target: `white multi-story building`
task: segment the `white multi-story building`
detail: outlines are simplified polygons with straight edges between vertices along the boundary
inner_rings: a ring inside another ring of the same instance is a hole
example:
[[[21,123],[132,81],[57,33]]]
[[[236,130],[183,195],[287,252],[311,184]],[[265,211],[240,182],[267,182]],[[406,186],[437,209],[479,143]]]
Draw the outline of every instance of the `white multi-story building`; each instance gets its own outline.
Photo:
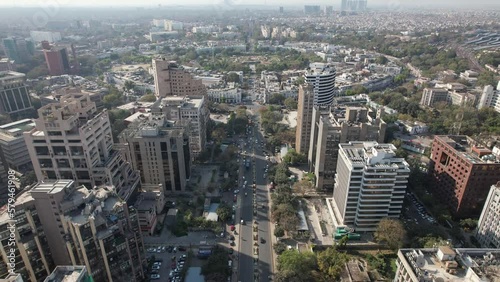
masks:
[[[483,208],[478,224],[476,235],[476,237],[483,247],[488,248],[500,248],[500,182],[492,186],[489,193]]]
[[[86,94],[69,94],[60,98],[60,102],[46,105],[38,110],[39,118],[35,120],[35,127],[31,131],[23,132],[30,156],[38,181],[62,179],[72,179],[79,185],[86,185],[86,187],[93,187],[103,185],[113,185],[121,199],[127,200],[138,187],[140,183],[139,175],[134,171],[129,163],[125,162],[119,152],[113,149],[113,140],[110,122],[107,110],[98,112],[95,103],[91,101],[90,96]]]
[[[61,41],[62,38],[60,32],[40,31],[30,31],[30,36],[32,39],[32,40],[36,42],[47,41],[51,43]]]
[[[498,281],[498,275],[500,272],[500,249],[453,249],[449,246],[436,246],[435,248],[419,249],[399,249],[396,264],[397,268],[393,282],[411,282],[434,281],[473,282],[493,282]]]
[[[164,29],[167,31],[176,31],[183,30],[183,26],[184,27],[182,22],[175,21],[171,20],[165,20],[164,25]]]
[[[213,32],[217,29],[213,26],[196,26],[192,28],[192,32],[195,33],[201,33],[208,34]]]
[[[490,107],[494,109],[495,111],[500,113],[500,80],[497,86],[497,87],[496,91],[493,86],[489,85],[484,87],[483,92],[480,98],[480,100],[478,104],[478,109],[481,109],[486,107]]]
[[[207,92],[208,99],[213,102],[221,103],[236,104],[241,103],[242,94],[240,89],[238,88],[231,88],[229,89],[208,89]]]
[[[336,72],[334,67],[328,64],[322,63],[311,63],[309,68],[306,71],[305,76],[306,82],[313,86],[314,96],[314,105],[323,106],[327,106],[332,104],[333,100],[336,95],[335,82]]]
[[[333,211],[338,223],[353,228],[358,231],[375,231],[380,220],[387,217],[398,218],[401,212],[410,171],[408,163],[402,158],[396,158],[396,147],[391,144],[379,144],[375,142],[365,141],[367,142],[352,142],[339,144],[339,152],[333,197],[334,203]]]
[[[25,119],[18,121],[0,126],[0,145],[3,156],[8,167],[20,171],[24,171],[31,167],[31,159],[24,139],[23,132],[32,130],[35,126],[35,123],[30,119]]]

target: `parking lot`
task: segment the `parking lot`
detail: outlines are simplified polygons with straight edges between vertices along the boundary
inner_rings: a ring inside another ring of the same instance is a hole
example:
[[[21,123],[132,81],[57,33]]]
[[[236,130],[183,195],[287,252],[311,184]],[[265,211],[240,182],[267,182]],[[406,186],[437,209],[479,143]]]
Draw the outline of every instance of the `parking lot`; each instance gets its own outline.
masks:
[[[410,217],[404,221],[407,223],[412,222],[417,225],[424,224],[437,224],[436,219],[430,214],[419,200],[411,193],[407,193],[407,200],[409,204],[406,208],[407,213]]]
[[[153,280],[175,282],[183,281],[183,273],[187,266],[187,254],[188,249],[184,247],[163,246],[165,247],[149,248],[147,250],[147,255],[149,264],[148,275],[148,279]]]

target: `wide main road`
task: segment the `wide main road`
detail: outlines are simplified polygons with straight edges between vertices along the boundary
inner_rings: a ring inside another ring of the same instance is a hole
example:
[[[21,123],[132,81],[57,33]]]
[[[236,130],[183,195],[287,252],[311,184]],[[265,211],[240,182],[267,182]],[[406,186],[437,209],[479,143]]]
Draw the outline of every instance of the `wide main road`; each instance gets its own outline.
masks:
[[[254,116],[254,126],[246,141],[248,145],[243,149],[247,151],[246,158],[251,161],[251,165],[250,169],[245,169],[245,179],[248,185],[244,188],[238,187],[244,191],[240,191],[241,203],[239,206],[241,219],[240,217],[239,239],[240,245],[238,281],[244,282],[269,281],[269,277],[272,273],[272,247],[269,220],[268,216],[270,203],[268,203],[268,198],[264,173],[267,164],[267,160],[263,154],[261,142],[264,141],[256,125],[257,121]],[[252,185],[255,180],[256,187],[255,193],[253,193]],[[245,224],[240,224],[242,219]]]

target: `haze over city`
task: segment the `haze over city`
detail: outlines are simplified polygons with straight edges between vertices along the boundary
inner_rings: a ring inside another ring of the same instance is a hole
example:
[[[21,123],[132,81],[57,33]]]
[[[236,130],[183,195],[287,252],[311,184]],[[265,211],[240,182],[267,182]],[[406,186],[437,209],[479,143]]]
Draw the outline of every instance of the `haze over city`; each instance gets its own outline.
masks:
[[[500,282],[500,2],[491,0],[386,0],[287,1],[283,0],[107,0],[0,0],[0,282],[216,282],[425,281]]]
[[[74,2],[76,1],[60,0],[49,1],[41,0],[1,0],[0,6],[11,6],[15,7],[32,6],[113,6],[119,7],[128,6],[139,6],[144,7],[161,5],[166,7],[171,6],[196,5],[234,5],[238,6],[259,5],[282,5],[286,6],[309,5],[331,5],[335,7],[340,7],[340,1],[330,1],[320,0],[307,2],[295,0],[288,1],[276,0],[252,0],[248,1],[238,0],[185,0],[181,2],[177,1],[166,1],[148,0],[144,1],[134,0],[110,0],[100,1],[94,0]],[[451,7],[455,8],[468,7],[473,7],[477,9],[483,9],[495,7],[500,8],[500,2],[495,0],[481,0],[477,1],[461,0],[447,0],[435,1],[425,0],[421,1],[401,0],[370,0],[368,4],[372,7],[382,8],[385,6],[408,6],[433,7]]]

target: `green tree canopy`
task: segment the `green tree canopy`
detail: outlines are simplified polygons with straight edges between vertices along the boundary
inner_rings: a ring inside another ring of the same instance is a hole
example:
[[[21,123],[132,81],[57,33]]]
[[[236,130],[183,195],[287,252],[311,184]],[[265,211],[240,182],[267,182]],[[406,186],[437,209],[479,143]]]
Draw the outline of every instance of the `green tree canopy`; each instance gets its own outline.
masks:
[[[278,264],[277,268],[280,273],[292,272],[295,273],[296,281],[314,281],[313,271],[317,268],[317,264],[316,257],[313,252],[299,252],[294,249],[283,251],[283,253],[278,257]]]
[[[156,96],[153,94],[149,94],[142,96],[140,99],[141,102],[155,102],[156,100]]]
[[[229,205],[225,203],[221,203],[216,210],[216,212],[220,220],[224,222],[230,219],[232,215],[232,209]]]
[[[286,109],[292,110],[296,110],[297,108],[297,102],[294,98],[290,97],[284,100],[284,105],[288,108]]]
[[[402,247],[406,237],[406,232],[404,227],[400,220],[395,219],[391,218],[385,218],[380,221],[374,234],[374,237],[377,242],[382,242],[387,244],[387,246],[393,250],[396,250]]]
[[[349,256],[346,253],[340,252],[334,247],[329,247],[324,251],[320,252],[317,256],[318,268],[325,279],[325,281],[338,281],[341,274],[344,269],[344,265],[349,260]]]

